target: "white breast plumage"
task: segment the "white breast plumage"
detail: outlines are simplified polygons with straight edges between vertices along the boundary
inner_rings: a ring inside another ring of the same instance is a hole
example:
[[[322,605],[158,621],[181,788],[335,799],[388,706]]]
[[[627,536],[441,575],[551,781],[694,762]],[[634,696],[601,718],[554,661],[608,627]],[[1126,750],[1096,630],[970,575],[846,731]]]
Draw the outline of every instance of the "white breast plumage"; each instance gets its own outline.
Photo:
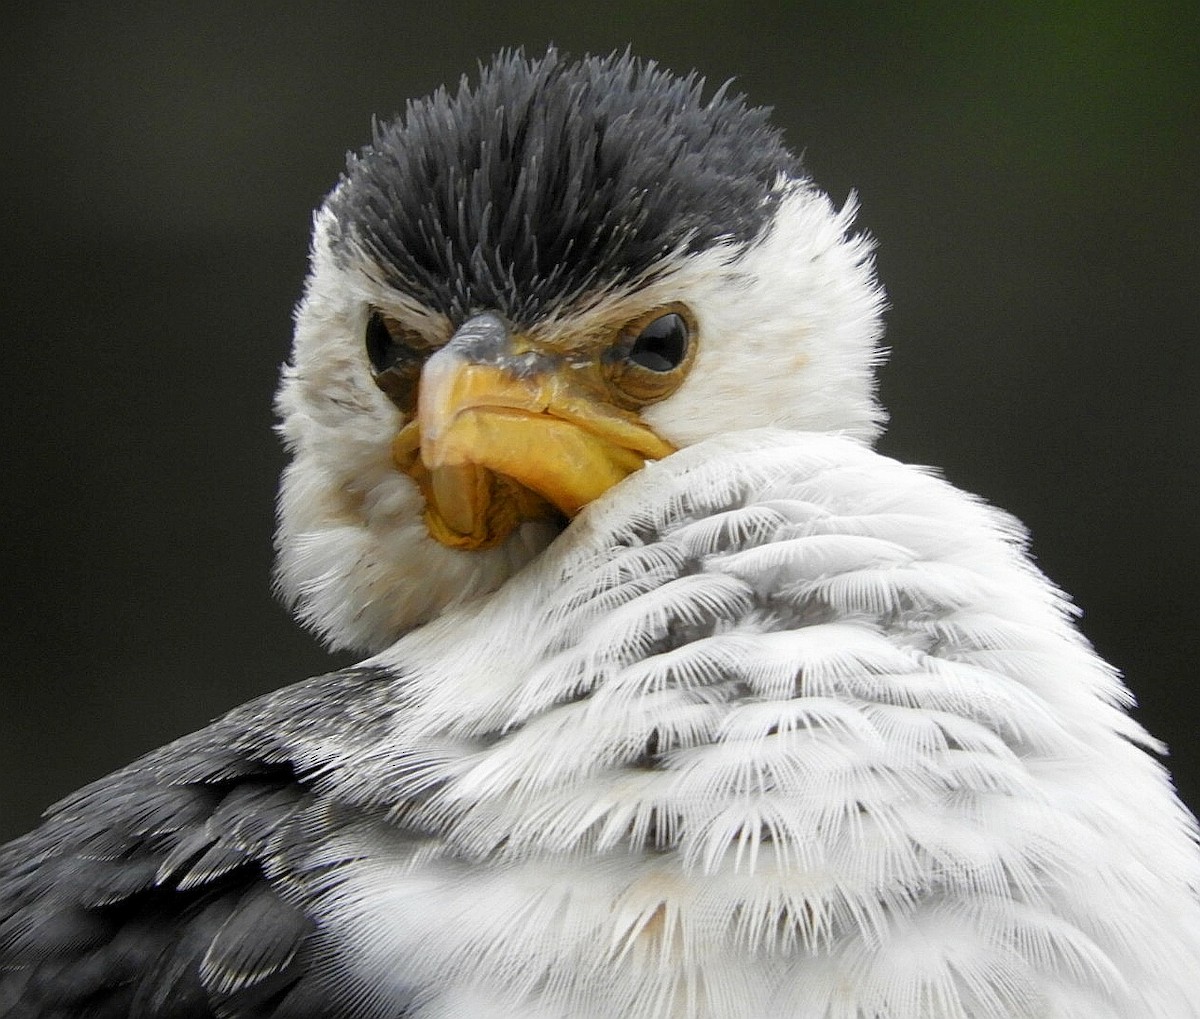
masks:
[[[335,851],[355,866],[328,871],[330,925],[348,976],[367,984],[389,970],[432,989],[428,1015],[960,1017],[1190,1016],[1200,1005],[1191,966],[1200,955],[1200,913],[1192,896],[1200,877],[1187,819],[1143,746],[1153,743],[1120,709],[1126,691],[1070,627],[1068,605],[1025,558],[1018,525],[937,479],[842,439],[793,433],[752,432],[699,445],[643,472],[591,508],[563,539],[501,591],[403,639],[378,660],[398,673],[395,696],[406,705],[389,738],[408,754],[408,802],[397,803],[400,831],[347,832]],[[394,777],[395,759],[385,750],[376,763]]]

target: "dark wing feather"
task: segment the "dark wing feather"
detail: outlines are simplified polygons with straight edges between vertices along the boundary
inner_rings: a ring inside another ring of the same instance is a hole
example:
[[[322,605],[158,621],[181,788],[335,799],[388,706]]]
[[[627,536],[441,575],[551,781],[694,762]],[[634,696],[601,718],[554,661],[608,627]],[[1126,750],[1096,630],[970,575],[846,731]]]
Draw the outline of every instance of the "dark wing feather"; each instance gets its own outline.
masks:
[[[329,788],[317,789],[314,778],[350,760],[390,716],[385,677],[375,670],[355,669],[315,679],[265,697],[89,786],[53,807],[41,827],[0,849],[0,1016],[18,1019],[245,1017],[251,1019],[340,1015],[334,991],[322,978],[314,923],[300,894],[289,888],[288,860],[313,832],[315,817],[327,824],[355,812]]]

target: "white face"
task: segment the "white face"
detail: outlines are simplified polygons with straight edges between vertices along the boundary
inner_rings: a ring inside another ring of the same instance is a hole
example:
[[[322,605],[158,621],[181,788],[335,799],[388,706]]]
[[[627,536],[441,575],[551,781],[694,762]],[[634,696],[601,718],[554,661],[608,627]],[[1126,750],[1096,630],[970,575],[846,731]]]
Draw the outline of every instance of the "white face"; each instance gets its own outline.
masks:
[[[332,215],[326,209],[317,216],[309,277],[297,317],[292,363],[285,367],[277,402],[281,433],[293,454],[280,493],[277,573],[280,590],[305,622],[335,647],[376,651],[452,604],[492,591],[544,549],[562,531],[562,520],[527,519],[492,548],[449,548],[431,536],[425,520],[426,498],[414,478],[397,467],[392,444],[411,419],[375,383],[364,340],[370,309],[380,309],[434,351],[445,345],[458,325],[379,282],[384,276],[366,255],[335,257],[331,249]],[[559,349],[579,349],[655,308],[682,306],[691,315],[693,354],[676,389],[637,411],[638,420],[671,447],[682,448],[719,433],[769,426],[845,434],[868,442],[878,433],[884,416],[873,397],[883,296],[875,282],[868,240],[851,234],[853,202],[840,210],[808,182],[781,182],[784,194],[771,228],[749,247],[721,246],[672,260],[648,284],[592,296],[531,327],[526,333]]]

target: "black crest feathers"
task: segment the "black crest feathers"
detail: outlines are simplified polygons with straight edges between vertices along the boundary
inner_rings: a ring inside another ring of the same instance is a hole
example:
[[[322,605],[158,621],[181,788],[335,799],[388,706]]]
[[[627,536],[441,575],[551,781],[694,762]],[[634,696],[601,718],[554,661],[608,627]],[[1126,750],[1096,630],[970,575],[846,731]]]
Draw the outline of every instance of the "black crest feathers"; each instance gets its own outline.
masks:
[[[477,311],[496,310],[525,325],[567,302],[644,276],[671,252],[696,252],[717,241],[750,242],[775,211],[779,175],[799,176],[799,165],[768,120],[768,109],[751,107],[723,87],[705,102],[702,78],[677,76],[627,54],[569,62],[553,50],[536,60],[505,52],[481,70],[477,84],[464,78],[455,94],[444,89],[408,105],[405,115],[376,129],[373,143],[355,157],[328,202],[339,226],[338,245],[357,245],[377,263],[389,284],[456,321]]]

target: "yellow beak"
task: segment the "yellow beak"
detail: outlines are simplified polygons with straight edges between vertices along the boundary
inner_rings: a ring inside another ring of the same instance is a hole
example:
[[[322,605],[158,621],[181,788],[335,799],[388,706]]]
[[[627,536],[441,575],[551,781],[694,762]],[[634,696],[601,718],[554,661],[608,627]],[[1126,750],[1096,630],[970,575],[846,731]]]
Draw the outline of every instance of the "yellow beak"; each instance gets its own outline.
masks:
[[[499,545],[522,521],[561,514],[568,518],[650,460],[668,456],[675,448],[655,435],[635,414],[612,405],[589,372],[565,360],[512,352],[506,324],[495,315],[480,315],[465,323],[452,340],[429,358],[422,372],[416,417],[397,435],[392,451],[396,465],[416,479],[426,499],[426,522],[432,536],[452,548],[479,549]]]

